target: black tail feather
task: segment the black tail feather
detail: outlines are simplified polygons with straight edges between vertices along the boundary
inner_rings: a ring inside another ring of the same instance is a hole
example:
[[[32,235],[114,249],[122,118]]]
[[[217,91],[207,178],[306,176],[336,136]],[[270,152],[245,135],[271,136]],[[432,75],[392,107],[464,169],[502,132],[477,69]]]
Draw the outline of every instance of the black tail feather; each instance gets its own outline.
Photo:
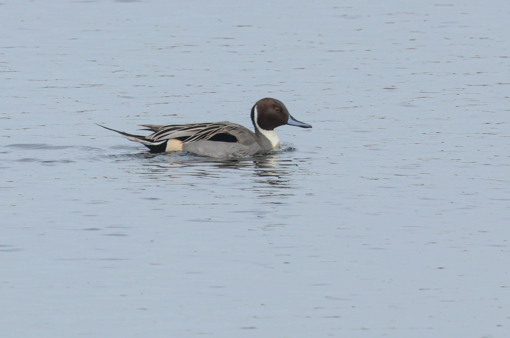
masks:
[[[160,144],[155,145],[143,144],[148,148],[149,148],[150,153],[162,153],[166,152],[167,142],[166,140],[165,142]]]

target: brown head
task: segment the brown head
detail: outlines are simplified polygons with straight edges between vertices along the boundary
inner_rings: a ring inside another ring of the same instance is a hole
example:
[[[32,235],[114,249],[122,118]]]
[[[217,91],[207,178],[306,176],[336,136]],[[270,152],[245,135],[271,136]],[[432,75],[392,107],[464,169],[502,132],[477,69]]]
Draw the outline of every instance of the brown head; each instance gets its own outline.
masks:
[[[277,127],[287,124],[304,128],[311,128],[312,126],[308,124],[295,120],[290,114],[284,104],[279,100],[271,98],[265,98],[258,101],[253,107],[251,111],[251,118],[255,128],[255,130],[261,129],[269,131],[273,130]]]

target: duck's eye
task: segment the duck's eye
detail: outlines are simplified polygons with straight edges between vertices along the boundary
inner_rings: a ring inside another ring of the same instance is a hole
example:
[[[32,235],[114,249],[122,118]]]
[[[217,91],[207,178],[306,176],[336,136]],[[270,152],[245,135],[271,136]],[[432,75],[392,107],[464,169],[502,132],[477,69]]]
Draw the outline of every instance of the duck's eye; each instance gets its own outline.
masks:
[[[279,112],[281,111],[280,107],[276,107],[275,109],[278,113]]]

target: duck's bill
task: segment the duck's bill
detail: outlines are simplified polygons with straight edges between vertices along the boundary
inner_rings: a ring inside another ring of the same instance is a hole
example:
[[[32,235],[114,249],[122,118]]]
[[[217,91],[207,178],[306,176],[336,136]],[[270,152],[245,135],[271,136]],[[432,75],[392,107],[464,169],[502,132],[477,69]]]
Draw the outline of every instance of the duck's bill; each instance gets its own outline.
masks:
[[[295,126],[303,128],[311,128],[313,127],[309,124],[301,122],[295,119],[289,114],[289,119],[288,117],[287,125]]]

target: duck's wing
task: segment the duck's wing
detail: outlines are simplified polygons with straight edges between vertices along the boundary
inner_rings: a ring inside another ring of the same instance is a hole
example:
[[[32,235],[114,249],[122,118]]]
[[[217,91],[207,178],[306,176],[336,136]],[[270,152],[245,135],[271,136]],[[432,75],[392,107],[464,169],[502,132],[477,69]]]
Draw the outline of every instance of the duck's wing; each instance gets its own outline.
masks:
[[[238,132],[243,129],[247,129],[242,126],[237,124],[226,122],[217,122],[215,123],[203,123],[179,125],[157,126],[159,125],[143,125],[146,127],[157,131],[151,135],[147,136],[146,138],[154,142],[158,142],[171,139],[178,139],[186,143],[190,143],[205,140],[229,142],[238,142]]]

